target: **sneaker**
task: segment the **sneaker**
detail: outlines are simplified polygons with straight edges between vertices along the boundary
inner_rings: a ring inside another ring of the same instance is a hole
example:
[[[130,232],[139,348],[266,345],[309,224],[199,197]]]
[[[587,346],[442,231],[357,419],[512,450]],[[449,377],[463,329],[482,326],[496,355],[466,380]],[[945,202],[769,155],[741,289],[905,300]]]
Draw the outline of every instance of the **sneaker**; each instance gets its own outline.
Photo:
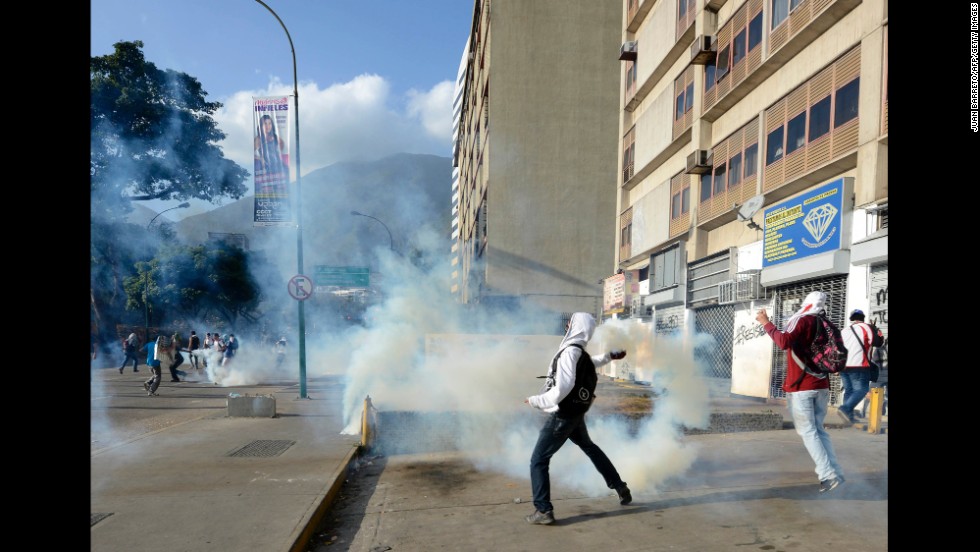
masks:
[[[147,396],[159,396],[158,393],[154,392],[149,392],[148,390]]]
[[[173,379],[169,381],[173,382],[179,382],[182,380],[178,379]]]
[[[144,384],[142,384],[145,391],[149,392],[149,383],[145,382],[142,383]]]
[[[627,485],[625,483],[617,489],[617,493],[619,497],[621,505],[627,505],[632,502],[632,498],[631,493]]]
[[[525,517],[526,521],[531,524],[537,524],[546,525],[554,522],[555,520],[553,515],[553,511],[543,512],[535,510],[533,513]]]
[[[820,484],[819,492],[824,493],[832,490],[836,488],[845,481],[844,480],[843,477],[838,476],[830,479],[821,481]]]
[[[854,422],[853,418],[853,414],[849,416],[849,415],[838,408],[837,413],[838,415],[847,426],[851,426]]]
[[[123,374],[124,368],[120,368],[119,371],[120,374]]]
[[[133,371],[134,373],[138,373],[139,371],[138,369],[134,369]]]

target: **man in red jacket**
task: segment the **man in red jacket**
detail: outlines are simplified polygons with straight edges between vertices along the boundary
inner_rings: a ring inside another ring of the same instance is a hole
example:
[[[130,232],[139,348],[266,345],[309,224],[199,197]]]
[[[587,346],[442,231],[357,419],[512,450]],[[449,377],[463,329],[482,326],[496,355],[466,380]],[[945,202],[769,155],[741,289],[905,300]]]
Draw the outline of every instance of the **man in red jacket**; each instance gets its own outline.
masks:
[[[824,428],[824,420],[828,411],[829,397],[829,381],[826,375],[816,376],[804,371],[795,359],[809,358],[808,347],[815,338],[819,323],[817,316],[825,314],[826,293],[813,291],[805,298],[801,307],[787,322],[784,331],[777,330],[764,309],[759,310],[755,319],[760,323],[779,349],[786,351],[786,375],[783,386],[796,432],[801,436],[806,449],[815,463],[815,471],[820,482],[819,492],[827,492],[845,482],[842,471],[837,461],[829,435]],[[799,380],[799,385],[793,385]]]

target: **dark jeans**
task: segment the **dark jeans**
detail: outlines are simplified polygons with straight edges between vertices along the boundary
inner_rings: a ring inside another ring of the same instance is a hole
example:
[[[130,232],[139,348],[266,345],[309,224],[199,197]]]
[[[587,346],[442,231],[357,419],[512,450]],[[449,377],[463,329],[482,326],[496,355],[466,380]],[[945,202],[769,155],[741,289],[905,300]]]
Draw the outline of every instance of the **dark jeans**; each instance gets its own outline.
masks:
[[[133,364],[133,368],[135,372],[138,369],[139,361],[138,357],[137,357],[135,352],[126,352],[125,354],[126,356],[120,368],[120,370],[126,367],[132,358]]]
[[[562,446],[569,439],[585,453],[602,476],[610,489],[617,489],[625,484],[609,459],[601,449],[590,439],[583,414],[567,419],[559,418],[556,413],[551,413],[547,419],[539,434],[538,439],[531,457],[530,468],[533,498],[534,505],[538,511],[547,512],[554,508],[550,500],[550,482],[549,467],[551,458]]]
[[[173,380],[179,380],[179,376],[177,372],[177,367],[183,363],[183,356],[176,356],[176,362],[170,365],[169,370],[171,374]]]
[[[866,369],[855,369],[849,368],[839,374],[844,391],[842,404],[837,408],[844,413],[851,418],[855,407],[868,393],[870,386],[870,370]]]

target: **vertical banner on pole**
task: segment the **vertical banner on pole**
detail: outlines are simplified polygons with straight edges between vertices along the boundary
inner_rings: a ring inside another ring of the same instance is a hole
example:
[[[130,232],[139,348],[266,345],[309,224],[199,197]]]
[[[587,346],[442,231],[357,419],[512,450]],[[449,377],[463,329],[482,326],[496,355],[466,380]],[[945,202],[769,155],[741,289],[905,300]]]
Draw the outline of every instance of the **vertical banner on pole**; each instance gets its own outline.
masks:
[[[293,226],[289,192],[289,164],[290,160],[289,141],[289,96],[253,98],[254,162],[254,181],[255,191],[254,226]]]

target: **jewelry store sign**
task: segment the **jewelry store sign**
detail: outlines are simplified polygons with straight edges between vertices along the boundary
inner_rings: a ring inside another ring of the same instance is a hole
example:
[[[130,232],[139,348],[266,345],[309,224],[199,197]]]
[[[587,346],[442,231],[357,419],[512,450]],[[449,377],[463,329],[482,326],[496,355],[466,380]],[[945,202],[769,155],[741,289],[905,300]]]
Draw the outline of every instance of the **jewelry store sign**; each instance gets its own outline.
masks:
[[[776,205],[765,211],[764,216],[765,224],[764,233],[763,268],[834,250],[840,249],[841,245],[844,179],[842,178],[802,195]]]

